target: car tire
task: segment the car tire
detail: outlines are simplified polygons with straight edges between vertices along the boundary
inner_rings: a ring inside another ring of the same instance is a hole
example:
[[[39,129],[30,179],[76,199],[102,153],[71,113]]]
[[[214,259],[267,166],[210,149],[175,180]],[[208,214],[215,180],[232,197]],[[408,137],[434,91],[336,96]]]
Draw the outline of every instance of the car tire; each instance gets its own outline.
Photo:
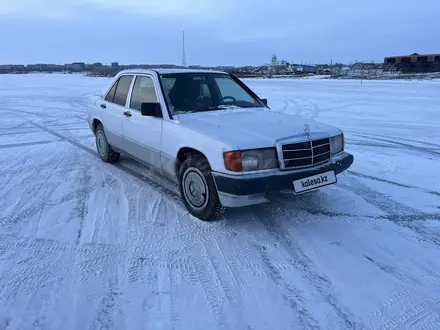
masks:
[[[206,221],[218,220],[222,215],[225,209],[220,202],[217,190],[211,171],[210,165],[206,158],[198,154],[190,154],[183,162],[180,167],[178,176],[179,180],[179,188],[182,200],[189,213],[201,220]]]
[[[112,147],[108,144],[102,124],[98,124],[98,125],[95,131],[95,135],[97,150],[100,157],[103,161],[109,163],[113,163],[119,160],[121,154],[115,151],[114,151]]]

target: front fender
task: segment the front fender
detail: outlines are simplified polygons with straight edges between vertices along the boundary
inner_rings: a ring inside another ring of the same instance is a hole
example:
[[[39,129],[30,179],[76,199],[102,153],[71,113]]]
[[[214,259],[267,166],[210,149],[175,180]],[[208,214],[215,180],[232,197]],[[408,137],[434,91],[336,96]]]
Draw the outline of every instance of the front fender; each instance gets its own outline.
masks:
[[[194,130],[190,129],[171,120],[167,122],[165,119],[162,131],[162,152],[165,158],[172,160],[172,164],[167,164],[165,166],[164,170],[168,172],[175,172],[175,168],[171,169],[172,165],[177,165],[177,158],[179,151],[183,148],[191,148],[203,154],[208,160],[212,170],[218,172],[225,172],[223,156],[224,151],[233,149],[231,146]]]

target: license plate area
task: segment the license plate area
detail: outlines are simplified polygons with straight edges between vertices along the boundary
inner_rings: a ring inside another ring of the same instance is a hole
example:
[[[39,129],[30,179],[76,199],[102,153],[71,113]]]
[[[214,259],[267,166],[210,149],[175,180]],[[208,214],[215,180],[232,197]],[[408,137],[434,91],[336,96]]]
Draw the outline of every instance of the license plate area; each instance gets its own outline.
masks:
[[[326,172],[296,180],[293,181],[293,185],[294,191],[297,194],[303,193],[312,190],[332,184],[337,183],[336,174],[332,171]]]

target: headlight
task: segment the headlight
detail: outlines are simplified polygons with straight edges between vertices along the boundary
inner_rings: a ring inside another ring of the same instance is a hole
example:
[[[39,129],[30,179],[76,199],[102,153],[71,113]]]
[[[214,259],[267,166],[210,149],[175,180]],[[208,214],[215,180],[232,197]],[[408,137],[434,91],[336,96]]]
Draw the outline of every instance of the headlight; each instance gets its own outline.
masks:
[[[344,136],[341,132],[341,134],[330,138],[330,141],[331,155],[334,155],[343,151],[344,149]]]
[[[228,170],[237,172],[246,171],[251,171],[268,169],[279,168],[277,156],[275,148],[266,148],[264,149],[259,149],[239,151],[233,151],[224,153],[225,166]]]

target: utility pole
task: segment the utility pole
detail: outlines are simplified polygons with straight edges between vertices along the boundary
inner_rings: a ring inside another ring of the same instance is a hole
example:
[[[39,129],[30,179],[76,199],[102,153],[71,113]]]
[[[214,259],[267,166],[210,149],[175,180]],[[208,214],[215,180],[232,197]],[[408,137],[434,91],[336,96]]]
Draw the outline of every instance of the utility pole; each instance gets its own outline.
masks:
[[[186,67],[187,63],[186,65],[186,61],[185,44],[185,31],[183,31],[182,40],[182,66],[185,67]]]

